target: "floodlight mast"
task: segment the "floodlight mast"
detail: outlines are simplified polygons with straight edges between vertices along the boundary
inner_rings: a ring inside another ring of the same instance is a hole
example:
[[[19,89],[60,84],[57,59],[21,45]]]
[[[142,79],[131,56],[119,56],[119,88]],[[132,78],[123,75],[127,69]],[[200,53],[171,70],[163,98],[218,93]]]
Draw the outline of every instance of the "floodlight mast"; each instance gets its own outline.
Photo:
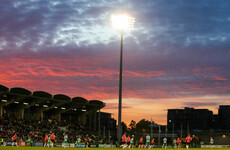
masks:
[[[133,28],[135,20],[136,19],[125,15],[120,15],[118,16],[112,15],[112,23],[113,27],[120,30],[121,34],[121,38],[120,55],[120,66],[119,83],[119,98],[118,121],[117,136],[118,142],[120,141],[122,134],[121,120],[122,102],[122,80],[123,62],[123,36],[124,30],[126,30],[132,28]]]

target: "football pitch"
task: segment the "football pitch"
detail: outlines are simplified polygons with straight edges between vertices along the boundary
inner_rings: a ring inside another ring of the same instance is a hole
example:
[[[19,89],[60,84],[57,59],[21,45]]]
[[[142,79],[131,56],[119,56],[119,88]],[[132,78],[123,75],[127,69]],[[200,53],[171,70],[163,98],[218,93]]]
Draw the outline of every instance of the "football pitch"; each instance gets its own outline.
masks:
[[[83,150],[106,150],[104,149],[111,150],[109,149],[114,150],[124,150],[121,148],[86,148],[88,149],[84,148],[68,148],[58,147],[54,148],[40,147],[18,147],[4,146],[0,146],[0,150],[40,150],[55,149],[62,150],[60,149],[67,150],[75,150],[73,149],[80,150],[78,149]],[[196,150],[213,150],[217,149],[226,150],[230,150],[230,148],[208,148],[210,149],[204,148],[190,148],[189,150],[195,149]],[[146,148],[134,148],[134,150],[149,150]],[[166,149],[159,148],[151,148],[151,150],[164,150]],[[186,148],[181,148],[182,150],[186,150]],[[167,148],[167,149],[171,149],[171,150],[174,148]],[[128,149],[126,148],[125,150],[130,150]],[[131,150],[133,149],[129,149]]]

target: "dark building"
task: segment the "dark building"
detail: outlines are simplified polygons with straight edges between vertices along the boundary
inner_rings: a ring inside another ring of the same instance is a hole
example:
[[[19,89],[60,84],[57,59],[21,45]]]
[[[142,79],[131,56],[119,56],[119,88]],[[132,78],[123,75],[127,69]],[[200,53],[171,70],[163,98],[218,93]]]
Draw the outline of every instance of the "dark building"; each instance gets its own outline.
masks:
[[[207,109],[197,109],[186,107],[183,109],[168,109],[167,120],[168,128],[173,128],[173,125],[175,130],[180,130],[182,126],[183,131],[184,130],[190,130],[199,129],[203,130],[205,129],[209,129],[213,127],[213,112]]]
[[[86,116],[86,124],[89,128],[90,129],[96,131],[102,137],[108,137],[110,134],[111,138],[115,138],[116,136],[116,120],[113,118],[111,113],[101,112],[97,111],[97,112],[92,113]]]
[[[224,130],[229,129],[230,129],[230,105],[220,105],[219,108],[218,113],[219,127]]]
[[[213,115],[213,129],[220,129],[219,116],[220,115],[217,114]]]

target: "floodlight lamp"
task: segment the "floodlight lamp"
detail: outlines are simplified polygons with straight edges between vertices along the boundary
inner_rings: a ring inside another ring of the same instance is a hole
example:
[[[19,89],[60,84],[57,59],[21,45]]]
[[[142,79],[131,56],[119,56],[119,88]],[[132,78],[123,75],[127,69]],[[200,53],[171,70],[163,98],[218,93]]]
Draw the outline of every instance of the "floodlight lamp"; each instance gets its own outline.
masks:
[[[135,22],[135,18],[127,16],[128,15],[119,15],[115,16],[117,15],[113,15],[111,16],[112,24],[113,28],[120,29],[118,30],[123,30],[133,28]]]

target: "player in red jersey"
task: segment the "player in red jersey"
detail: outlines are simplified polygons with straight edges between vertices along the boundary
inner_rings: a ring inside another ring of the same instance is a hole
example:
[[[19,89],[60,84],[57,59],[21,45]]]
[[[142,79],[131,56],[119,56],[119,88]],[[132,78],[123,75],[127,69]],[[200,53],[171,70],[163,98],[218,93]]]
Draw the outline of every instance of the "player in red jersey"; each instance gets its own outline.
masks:
[[[126,142],[126,132],[122,137],[122,144],[125,144]]]
[[[143,137],[141,137],[140,140],[138,148],[142,148],[143,146]]]
[[[121,147],[123,147],[124,150],[127,146],[126,143],[127,138],[126,140],[126,133],[122,136],[122,140]]]
[[[51,140],[52,142],[51,147],[54,147],[55,145],[55,138],[54,131],[51,135]]]
[[[48,140],[49,138],[47,133],[45,136],[45,142],[44,147],[49,147],[48,144]]]
[[[16,132],[12,138],[13,140],[12,146],[18,146],[17,141],[17,137]]]
[[[186,148],[188,149],[191,141],[192,139],[192,138],[189,133],[188,136],[186,138]]]
[[[155,139],[153,138],[151,142],[151,144],[150,148],[153,148],[155,143]]]
[[[180,138],[177,138],[176,143],[176,145],[178,149],[181,148],[181,142]]]
[[[88,148],[88,138],[86,136],[85,141],[85,148]]]
[[[130,142],[130,136],[128,136],[127,139],[127,145],[129,148]]]

